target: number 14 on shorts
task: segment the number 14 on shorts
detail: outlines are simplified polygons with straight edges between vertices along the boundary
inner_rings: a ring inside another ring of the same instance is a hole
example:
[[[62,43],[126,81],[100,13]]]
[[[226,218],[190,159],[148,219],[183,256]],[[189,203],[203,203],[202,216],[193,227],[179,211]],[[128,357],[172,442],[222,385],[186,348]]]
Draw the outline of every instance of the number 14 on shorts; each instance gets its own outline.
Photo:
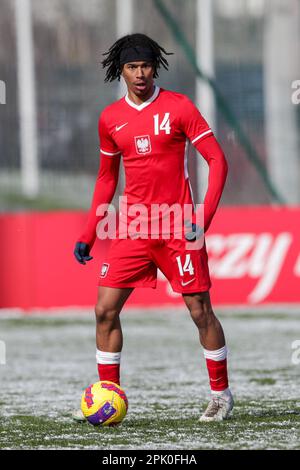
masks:
[[[180,276],[184,276],[184,273],[189,273],[190,275],[194,275],[194,268],[192,263],[191,256],[190,254],[187,254],[186,253],[184,262],[181,260],[182,256],[177,256],[176,259],[178,265]]]

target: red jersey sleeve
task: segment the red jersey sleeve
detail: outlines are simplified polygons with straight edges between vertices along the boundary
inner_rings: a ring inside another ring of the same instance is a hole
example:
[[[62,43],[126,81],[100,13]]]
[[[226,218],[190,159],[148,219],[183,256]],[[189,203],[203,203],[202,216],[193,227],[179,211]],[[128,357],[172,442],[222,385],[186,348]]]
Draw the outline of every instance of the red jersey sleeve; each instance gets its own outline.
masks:
[[[180,118],[181,128],[184,133],[191,142],[194,145],[199,142],[204,138],[208,136],[213,134],[213,133],[208,124],[197,108],[189,98],[184,97],[180,112]]]
[[[204,230],[206,232],[210,225],[219,203],[224,187],[228,170],[226,159],[222,149],[215,138],[210,127],[197,108],[186,96],[181,112],[181,116],[182,130],[201,155],[205,159],[209,166],[208,186],[204,200]]]
[[[118,183],[120,160],[121,157],[116,145],[110,135],[105,119],[104,113],[102,113],[99,120],[98,131],[99,131],[100,147],[101,156],[99,169],[95,185],[93,197],[86,225],[78,240],[88,244],[90,248],[92,247],[96,238],[96,229],[101,217],[96,215],[98,206],[102,204],[110,204],[113,197]]]
[[[107,120],[104,111],[100,116],[98,124],[98,130],[100,142],[100,151],[102,154],[111,157],[115,157],[113,156],[118,155],[121,153],[118,148],[116,144],[111,136],[109,129],[110,126],[108,125]]]
[[[120,157],[112,158],[106,157],[105,155],[101,157],[100,165],[95,185],[93,197],[85,228],[78,239],[78,241],[87,243],[91,249],[96,238],[96,230],[98,222],[101,220],[101,217],[96,215],[98,206],[102,204],[110,204],[113,197],[118,183],[120,161]]]
[[[208,163],[209,167],[208,185],[204,201],[204,231],[206,232],[210,225],[219,203],[224,187],[228,170],[227,162],[223,151],[219,144],[213,135],[209,135],[207,139],[201,139],[194,145],[198,151]]]

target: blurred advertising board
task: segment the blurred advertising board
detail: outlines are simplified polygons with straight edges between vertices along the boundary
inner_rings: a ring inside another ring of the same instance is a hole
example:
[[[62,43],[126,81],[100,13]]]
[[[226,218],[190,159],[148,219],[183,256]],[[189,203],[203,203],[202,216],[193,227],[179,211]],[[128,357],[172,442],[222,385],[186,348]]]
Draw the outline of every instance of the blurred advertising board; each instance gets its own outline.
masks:
[[[212,284],[211,293],[214,306],[251,306],[277,304],[300,304],[300,207],[220,207],[206,236],[206,240]],[[86,212],[61,212],[14,213],[0,215],[0,236],[2,251],[0,278],[0,308],[18,307],[28,311],[36,308],[81,307],[93,306],[97,297],[97,285],[102,263],[109,241],[97,241],[92,251],[93,261],[84,266],[77,263],[73,255],[76,238],[81,231],[86,219]],[[163,275],[159,271],[156,289],[136,288],[126,304],[129,306],[151,307],[173,305],[183,305],[181,295],[174,293]]]

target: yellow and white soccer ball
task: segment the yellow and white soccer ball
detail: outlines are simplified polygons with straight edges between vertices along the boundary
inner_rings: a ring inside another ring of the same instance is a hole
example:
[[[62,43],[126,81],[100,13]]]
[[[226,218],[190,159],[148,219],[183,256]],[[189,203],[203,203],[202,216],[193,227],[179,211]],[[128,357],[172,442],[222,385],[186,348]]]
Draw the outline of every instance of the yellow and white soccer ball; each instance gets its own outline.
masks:
[[[126,415],[128,407],[128,401],[124,390],[118,385],[109,381],[99,381],[87,387],[83,393],[81,401],[81,409],[88,422],[95,426],[112,426],[120,424]]]

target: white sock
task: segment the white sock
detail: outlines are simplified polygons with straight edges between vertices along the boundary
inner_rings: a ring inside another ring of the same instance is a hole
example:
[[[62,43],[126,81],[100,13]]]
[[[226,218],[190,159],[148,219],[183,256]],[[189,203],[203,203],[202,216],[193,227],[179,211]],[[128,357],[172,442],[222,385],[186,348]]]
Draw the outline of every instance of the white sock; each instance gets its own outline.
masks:
[[[227,349],[226,345],[223,346],[223,347],[217,350],[207,350],[203,348],[204,356],[206,359],[210,359],[216,361],[220,361],[226,359],[228,350]]]
[[[101,351],[97,349],[96,352],[96,358],[97,364],[120,364],[121,356],[121,352],[114,353]]]

